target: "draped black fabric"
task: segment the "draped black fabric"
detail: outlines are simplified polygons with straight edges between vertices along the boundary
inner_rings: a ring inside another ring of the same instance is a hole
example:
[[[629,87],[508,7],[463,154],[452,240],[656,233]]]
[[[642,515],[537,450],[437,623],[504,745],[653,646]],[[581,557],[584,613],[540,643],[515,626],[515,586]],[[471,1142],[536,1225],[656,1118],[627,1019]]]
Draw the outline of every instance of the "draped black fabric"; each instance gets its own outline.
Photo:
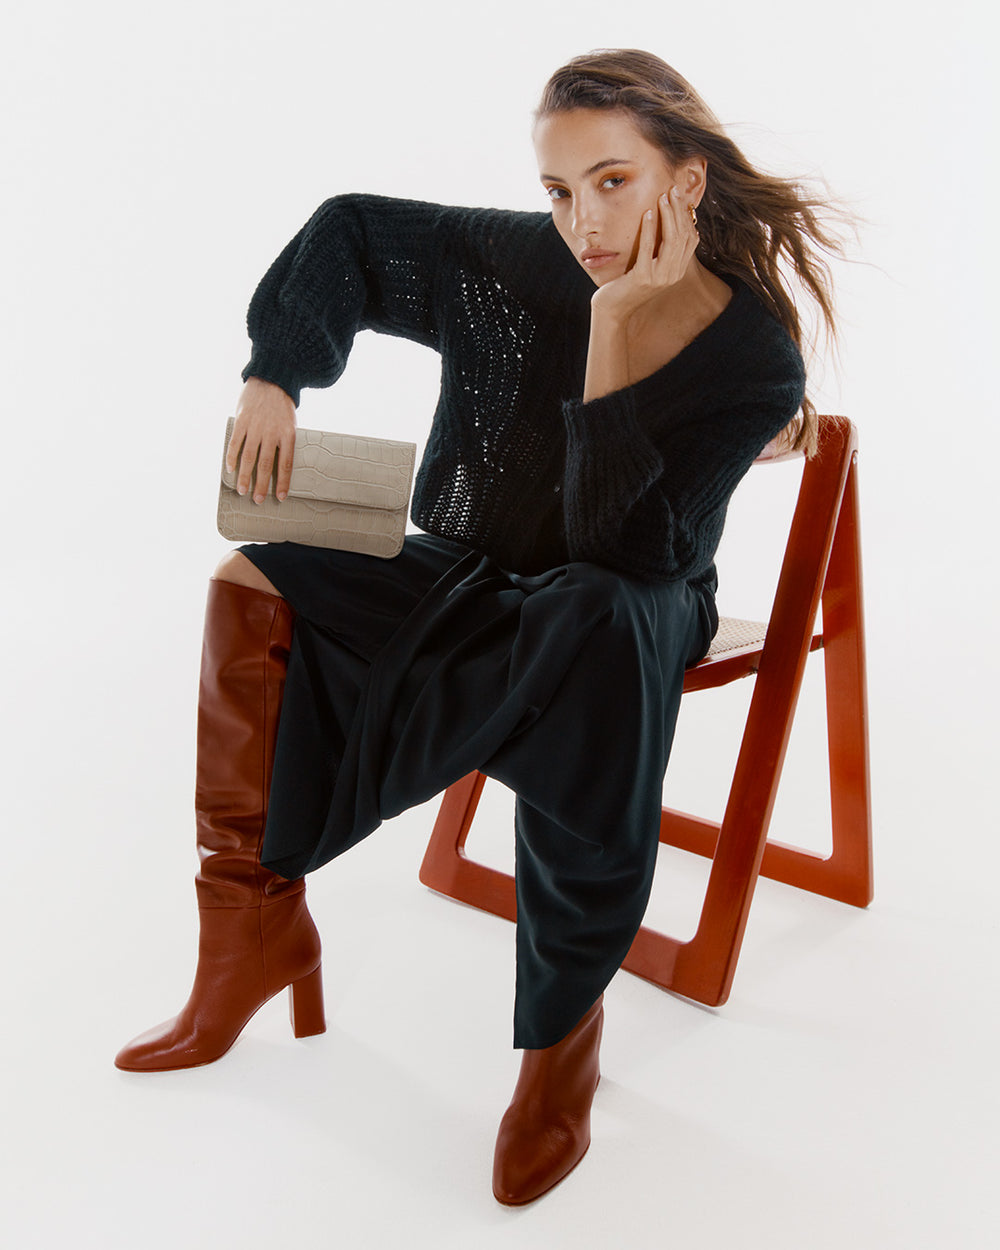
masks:
[[[787,333],[744,280],[722,273],[733,294],[716,319],[655,373],[607,395],[583,402],[593,285],[561,241],[548,214],[453,207],[367,195],[344,195],[325,200],[278,256],[255,291],[247,317],[254,351],[243,373],[281,385],[297,404],[302,386],[329,386],[342,374],[356,333],[366,328],[411,339],[441,353],[441,393],[414,489],[412,518],[421,531],[394,561],[283,544],[243,549],[298,612],[278,741],[262,861],[281,875],[298,876],[332,859],[390,818],[478,768],[516,791],[517,987],[515,1045],[537,1047],[560,1041],[597,997],[627,951],[646,906],[657,842],[662,783],[686,666],[706,652],[716,625],[714,559],[731,493],[754,459],[798,411],[806,378],[800,352]]]
[[[711,583],[643,582],[586,562],[569,562],[532,577],[505,571],[488,557],[442,538],[409,536],[400,556],[390,560],[285,544],[241,548],[298,612],[274,765],[262,863],[283,876],[296,877],[321,866],[372,832],[382,821],[426,800],[476,768],[514,789],[518,915],[515,1047],[549,1046],[566,1034],[611,980],[642,921],[655,863],[661,792],[686,667],[705,654],[717,623]]]

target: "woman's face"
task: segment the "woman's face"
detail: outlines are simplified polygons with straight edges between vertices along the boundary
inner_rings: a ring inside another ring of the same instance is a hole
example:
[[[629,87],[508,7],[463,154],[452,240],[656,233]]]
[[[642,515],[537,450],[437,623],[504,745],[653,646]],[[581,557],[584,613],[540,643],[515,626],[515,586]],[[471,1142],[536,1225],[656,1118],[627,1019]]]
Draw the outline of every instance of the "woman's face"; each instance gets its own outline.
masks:
[[[624,274],[634,261],[642,215],[647,209],[656,208],[658,197],[676,184],[688,191],[690,168],[674,169],[660,150],[644,137],[626,111],[576,109],[543,117],[536,125],[533,136],[541,180],[551,200],[553,222],[567,245],[598,287]]]

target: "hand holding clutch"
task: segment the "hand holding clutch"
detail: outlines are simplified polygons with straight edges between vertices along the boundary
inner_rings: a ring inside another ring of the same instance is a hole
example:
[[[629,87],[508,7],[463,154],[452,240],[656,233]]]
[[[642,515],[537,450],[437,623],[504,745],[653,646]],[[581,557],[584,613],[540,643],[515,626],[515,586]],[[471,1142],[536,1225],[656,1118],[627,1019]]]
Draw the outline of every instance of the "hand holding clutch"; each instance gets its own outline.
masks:
[[[218,530],[224,537],[233,541],[292,542],[359,552],[390,559],[402,549],[416,454],[415,443],[309,430],[297,431],[288,498],[280,502],[274,497],[273,476],[262,503],[254,504],[255,479],[246,495],[238,495],[236,472],[226,469],[225,456],[234,423],[230,418],[226,429],[218,509]]]

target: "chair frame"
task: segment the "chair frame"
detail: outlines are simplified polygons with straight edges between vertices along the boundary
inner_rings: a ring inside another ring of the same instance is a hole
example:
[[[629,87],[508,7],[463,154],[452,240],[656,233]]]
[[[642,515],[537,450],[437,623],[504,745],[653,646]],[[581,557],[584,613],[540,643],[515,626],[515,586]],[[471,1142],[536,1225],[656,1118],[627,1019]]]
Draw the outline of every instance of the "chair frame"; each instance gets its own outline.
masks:
[[[758,874],[863,909],[873,897],[867,697],[858,506],[856,429],[844,416],[820,416],[819,450],[805,465],[764,642],[710,656],[686,671],[684,693],[717,687],[752,674],[754,688],[722,824],[668,808],[662,810],[659,841],[713,859],[697,931],[686,942],[643,925],[621,967],[668,990],[715,1007],[729,997]],[[831,800],[832,852],[828,856],[766,839],[808,654],[823,650]],[[486,777],[473,772],[447,788],[420,870],[420,881],[435,891],[513,921],[516,917],[514,877],[469,859],[465,845]],[[814,632],[821,603],[822,631]]]

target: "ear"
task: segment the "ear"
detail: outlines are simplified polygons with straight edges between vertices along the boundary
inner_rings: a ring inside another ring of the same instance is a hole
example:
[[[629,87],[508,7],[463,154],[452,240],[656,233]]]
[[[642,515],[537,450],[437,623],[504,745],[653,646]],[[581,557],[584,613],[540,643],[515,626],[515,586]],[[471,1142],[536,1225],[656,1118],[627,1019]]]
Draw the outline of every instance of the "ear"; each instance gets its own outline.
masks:
[[[695,205],[699,204],[705,193],[707,180],[707,160],[701,156],[694,156],[682,162],[675,171],[676,185],[680,187],[682,193]]]

